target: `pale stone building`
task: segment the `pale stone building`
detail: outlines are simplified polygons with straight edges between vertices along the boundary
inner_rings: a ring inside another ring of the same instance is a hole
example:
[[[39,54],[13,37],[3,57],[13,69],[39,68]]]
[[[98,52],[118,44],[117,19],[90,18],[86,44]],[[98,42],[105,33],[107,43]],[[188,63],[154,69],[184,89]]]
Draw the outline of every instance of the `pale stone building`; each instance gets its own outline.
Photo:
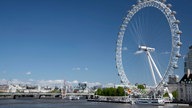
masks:
[[[4,93],[9,92],[9,86],[7,85],[0,85],[0,93]]]
[[[178,85],[178,92],[179,94],[178,99],[181,101],[188,102],[192,102],[192,46],[189,47],[189,52],[187,54],[185,58],[184,65],[184,75],[180,81]]]

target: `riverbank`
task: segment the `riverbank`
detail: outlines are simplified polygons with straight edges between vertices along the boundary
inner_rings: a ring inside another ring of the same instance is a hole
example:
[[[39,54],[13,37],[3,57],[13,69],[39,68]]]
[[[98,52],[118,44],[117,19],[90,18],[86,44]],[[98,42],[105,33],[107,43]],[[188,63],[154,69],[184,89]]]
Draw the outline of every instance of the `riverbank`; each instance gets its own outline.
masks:
[[[86,101],[97,102],[103,102],[116,103],[131,103],[131,99],[126,96],[97,96],[99,97],[95,97],[94,99],[89,99]]]
[[[86,101],[93,102],[101,102],[114,103],[130,103],[130,101],[126,101],[118,100],[103,100],[93,99],[89,99]]]

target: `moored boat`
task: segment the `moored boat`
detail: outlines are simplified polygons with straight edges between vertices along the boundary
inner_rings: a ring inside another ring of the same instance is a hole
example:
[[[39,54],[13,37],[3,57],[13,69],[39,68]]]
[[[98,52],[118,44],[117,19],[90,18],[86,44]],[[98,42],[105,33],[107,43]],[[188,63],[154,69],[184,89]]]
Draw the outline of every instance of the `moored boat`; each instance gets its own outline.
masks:
[[[80,96],[72,96],[74,95],[68,97],[70,101],[71,100],[79,100],[80,98]]]
[[[138,98],[135,102],[135,104],[139,104],[148,105],[162,105],[160,106],[165,105],[164,99],[158,98]]]

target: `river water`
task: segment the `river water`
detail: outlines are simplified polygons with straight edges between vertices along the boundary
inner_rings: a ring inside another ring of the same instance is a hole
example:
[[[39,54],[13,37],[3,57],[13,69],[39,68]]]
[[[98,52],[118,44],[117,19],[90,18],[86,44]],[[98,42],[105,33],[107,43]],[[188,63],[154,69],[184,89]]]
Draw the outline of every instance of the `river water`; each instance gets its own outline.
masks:
[[[113,103],[95,102],[88,102],[85,100],[75,100],[69,101],[71,100],[54,99],[0,99],[0,108],[192,108],[192,106],[181,105],[173,104],[167,104],[164,106],[159,106],[141,105],[133,105],[127,104]]]

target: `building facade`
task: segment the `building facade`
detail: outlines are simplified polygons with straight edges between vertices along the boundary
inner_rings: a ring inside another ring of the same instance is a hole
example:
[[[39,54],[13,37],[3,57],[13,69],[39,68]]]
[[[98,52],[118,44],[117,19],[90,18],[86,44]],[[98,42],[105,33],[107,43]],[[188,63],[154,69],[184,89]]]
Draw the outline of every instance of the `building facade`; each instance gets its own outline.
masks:
[[[192,44],[189,48],[189,51],[185,57],[184,66],[184,74],[189,74],[187,75],[192,74]]]
[[[0,85],[0,93],[4,93],[9,92],[9,86],[7,85]]]
[[[179,101],[188,102],[192,102],[192,46],[189,47],[189,52],[187,54],[185,58],[184,65],[184,75],[180,81],[179,82],[178,86],[178,90],[179,96],[178,97]]]

